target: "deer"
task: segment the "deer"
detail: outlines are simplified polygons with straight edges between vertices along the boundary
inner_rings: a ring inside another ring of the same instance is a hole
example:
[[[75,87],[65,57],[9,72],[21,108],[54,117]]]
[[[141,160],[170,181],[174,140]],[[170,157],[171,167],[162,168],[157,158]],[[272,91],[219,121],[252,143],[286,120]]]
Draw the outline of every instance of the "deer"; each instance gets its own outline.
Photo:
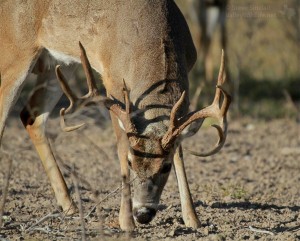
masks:
[[[199,44],[203,54],[204,63],[205,81],[211,83],[213,80],[213,69],[211,53],[211,45],[214,34],[218,25],[220,26],[220,36],[221,48],[225,50],[225,53],[227,53],[227,39],[226,18],[226,14],[227,10],[228,0],[199,0],[199,6],[195,9],[197,14],[200,27],[201,35]],[[227,59],[227,56],[224,57]]]
[[[203,59],[204,79],[204,83],[209,86],[213,81],[213,60],[211,54],[211,45],[216,31],[218,26],[221,28],[219,29],[220,35],[220,44],[225,53],[225,62],[228,64],[225,66],[225,70],[227,77],[229,77],[227,49],[227,31],[226,16],[229,0],[200,0],[198,1],[194,0],[192,4],[194,13],[197,18],[199,26],[200,32],[200,38],[197,42],[198,48],[201,55]],[[202,89],[202,87],[200,84],[196,92],[195,99]],[[232,89],[231,82],[229,87]]]
[[[161,195],[173,165],[178,181],[183,220],[186,226],[196,228],[201,225],[196,213],[188,184],[183,159],[182,140],[197,133],[205,118],[215,118],[218,124],[213,125],[217,131],[218,139],[216,146],[204,153],[192,152],[197,156],[207,156],[217,153],[224,145],[227,134],[227,121],[226,116],[230,103],[230,96],[222,86],[226,78],[224,71],[224,53],[221,62],[214,100],[211,105],[200,110],[189,112],[189,91],[188,74],[196,60],[196,52],[187,23],[179,9],[173,0],[137,0],[133,1],[103,0],[72,1],[50,0],[29,0],[27,1],[1,1],[0,6],[0,70],[1,76],[0,99],[0,126],[1,140],[9,112],[18,98],[27,76],[37,65],[41,72],[54,68],[58,81],[53,84],[47,74],[41,81],[45,84],[35,90],[20,114],[20,118],[38,153],[48,177],[58,204],[66,215],[72,215],[78,211],[70,196],[66,183],[53,154],[46,135],[47,119],[62,95],[65,94],[70,99],[70,107],[60,109],[61,128],[65,131],[72,131],[81,127],[84,123],[69,127],[64,120],[66,114],[76,111],[77,107],[92,102],[102,104],[109,110],[113,127],[117,142],[117,152],[120,163],[122,186],[119,219],[120,228],[125,231],[132,231],[136,226],[135,222],[147,224],[155,217]],[[60,64],[81,63],[85,71],[88,90],[86,95],[79,97],[74,94],[60,66],[55,66],[58,60]],[[92,69],[100,73],[107,93],[106,97],[99,95]],[[51,61],[45,61],[43,53],[47,51]],[[131,184],[130,175],[134,177]],[[131,198],[132,188],[135,192]]]

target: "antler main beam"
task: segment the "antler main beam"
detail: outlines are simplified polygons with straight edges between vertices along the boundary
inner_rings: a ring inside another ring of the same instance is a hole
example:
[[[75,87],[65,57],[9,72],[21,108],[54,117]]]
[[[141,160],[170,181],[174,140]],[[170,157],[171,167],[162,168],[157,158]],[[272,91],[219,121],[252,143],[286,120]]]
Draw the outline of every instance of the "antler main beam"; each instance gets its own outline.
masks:
[[[67,108],[62,108],[60,111],[60,115],[61,119],[60,121],[61,127],[65,132],[69,132],[77,129],[86,124],[82,123],[74,126],[66,126],[64,116],[72,111],[75,111],[78,107],[83,106],[91,102],[101,101],[107,108],[113,112],[122,123],[130,141],[133,143],[137,143],[137,136],[136,138],[137,131],[131,120],[130,115],[131,110],[130,106],[129,91],[123,79],[123,83],[124,85],[123,90],[125,106],[125,110],[116,100],[112,99],[103,97],[104,98],[97,98],[100,96],[98,91],[94,77],[92,71],[92,69],[84,48],[82,44],[79,41],[79,45],[81,53],[80,57],[85,74],[88,88],[88,93],[81,97],[77,97],[72,91],[60,69],[60,65],[56,66],[56,74],[62,89],[65,94],[69,100],[70,104]]]
[[[215,96],[212,104],[204,109],[198,111],[192,112],[181,118],[177,119],[176,114],[178,110],[182,104],[185,97],[185,91],[180,98],[174,106],[171,111],[170,118],[170,124],[168,130],[162,140],[162,147],[165,149],[169,149],[174,143],[183,130],[192,123],[196,121],[202,120],[209,117],[214,118],[218,120],[218,125],[211,125],[218,130],[219,139],[215,147],[210,151],[204,153],[190,152],[193,154],[199,156],[207,156],[212,155],[216,153],[221,149],[224,144],[226,139],[227,129],[227,122],[226,117],[227,113],[231,100],[230,95],[220,86],[225,82],[226,78],[224,71],[225,62],[224,59],[224,52],[222,49],[221,63],[217,83]],[[222,94],[224,98],[222,103],[220,103],[221,96]]]
[[[59,82],[63,91],[69,100],[70,104],[67,108],[62,108],[60,111],[60,115],[61,119],[60,121],[61,127],[65,132],[69,132],[77,129],[86,124],[84,123],[73,126],[69,126],[71,127],[66,126],[64,116],[68,113],[75,110],[80,106],[83,106],[91,102],[95,102],[96,98],[100,96],[97,88],[95,80],[93,75],[91,66],[87,57],[86,52],[80,41],[79,44],[81,54],[80,56],[82,64],[86,77],[87,84],[88,88],[88,93],[81,97],[77,97],[71,89],[61,71],[60,66],[56,66],[56,75]]]

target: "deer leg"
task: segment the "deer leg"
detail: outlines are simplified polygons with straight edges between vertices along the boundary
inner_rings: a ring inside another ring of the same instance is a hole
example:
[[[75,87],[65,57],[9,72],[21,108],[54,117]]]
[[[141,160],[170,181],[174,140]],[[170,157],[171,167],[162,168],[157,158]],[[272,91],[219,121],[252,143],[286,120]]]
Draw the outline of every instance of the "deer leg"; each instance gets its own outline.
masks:
[[[188,184],[184,166],[182,149],[181,145],[176,149],[174,157],[174,165],[178,184],[180,196],[182,212],[183,219],[186,226],[189,227],[196,228],[200,227],[200,222],[197,216],[196,212],[194,208],[193,202]]]
[[[45,129],[47,119],[52,110],[55,106],[62,94],[55,77],[51,72],[48,71],[38,77],[36,89],[29,102],[22,111],[20,117],[39,155],[55,194],[58,205],[61,206],[64,212],[69,215],[75,213],[76,208],[69,195],[66,184],[57,164],[46,136]]]
[[[120,228],[125,231],[130,231],[134,230],[135,226],[132,209],[132,204],[130,183],[130,172],[128,166],[128,139],[124,132],[120,129],[118,121],[113,114],[111,115],[114,128],[117,137],[118,143],[118,155],[120,162],[122,182],[121,201],[119,216],[119,220]]]
[[[4,53],[0,52],[5,56],[9,56],[11,57],[7,63],[4,59],[0,59],[0,145],[6,121],[6,120],[11,109],[17,100],[25,79],[27,75],[31,68],[32,57],[32,53],[29,54],[24,52],[22,58],[15,59],[10,53],[7,53],[5,48],[1,49]]]
[[[205,41],[204,42],[204,66],[205,78],[206,84],[211,84],[211,83],[213,79],[213,65],[211,57],[211,51],[210,44],[211,46],[211,41],[210,37],[206,37]]]

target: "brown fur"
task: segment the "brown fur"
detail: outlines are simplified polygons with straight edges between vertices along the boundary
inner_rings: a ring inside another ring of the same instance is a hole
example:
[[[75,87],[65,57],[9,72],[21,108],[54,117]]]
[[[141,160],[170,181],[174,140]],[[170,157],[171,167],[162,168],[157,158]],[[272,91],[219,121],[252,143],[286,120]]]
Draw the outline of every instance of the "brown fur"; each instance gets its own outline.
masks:
[[[17,99],[25,77],[32,69],[41,52],[46,49],[53,53],[68,55],[73,60],[78,61],[80,53],[78,46],[79,41],[83,44],[93,68],[102,74],[103,80],[108,94],[123,103],[123,97],[122,88],[124,79],[129,90],[134,113],[132,119],[137,128],[140,135],[145,137],[137,147],[138,151],[153,154],[159,154],[159,158],[139,157],[135,156],[133,163],[133,171],[140,176],[146,177],[150,184],[154,184],[160,188],[155,194],[149,194],[149,200],[157,203],[168,176],[159,174],[165,163],[172,161],[174,150],[166,154],[157,148],[160,139],[167,130],[171,108],[180,97],[183,91],[188,92],[188,74],[196,59],[196,54],[189,30],[184,18],[173,0],[137,0],[131,1],[107,0],[22,0],[16,1],[9,0],[0,2],[0,70],[2,83],[0,90],[0,133],[2,133],[9,111]],[[49,89],[44,88],[35,93],[29,104],[22,112],[21,118],[33,141],[39,153],[50,180],[59,204],[69,213],[75,212],[75,208],[67,193],[67,189],[62,176],[58,169],[45,135],[45,124],[49,114],[61,95],[61,91],[57,89],[56,97],[49,95]],[[120,217],[120,227],[125,230],[132,230],[134,226],[132,218],[129,179],[129,172],[127,164],[127,157],[129,148],[127,136],[120,127],[117,118],[112,114],[112,120],[118,142],[118,151],[124,188],[122,194]],[[189,101],[187,96],[178,114],[182,116],[188,109]],[[147,187],[142,184],[143,189],[138,189],[134,192],[146,196]],[[190,226],[198,226],[199,222],[194,220],[186,224]],[[50,78],[50,73],[43,79],[46,83]],[[69,58],[61,58],[68,62]],[[37,110],[32,114],[31,109]],[[42,64],[42,69],[46,69]]]

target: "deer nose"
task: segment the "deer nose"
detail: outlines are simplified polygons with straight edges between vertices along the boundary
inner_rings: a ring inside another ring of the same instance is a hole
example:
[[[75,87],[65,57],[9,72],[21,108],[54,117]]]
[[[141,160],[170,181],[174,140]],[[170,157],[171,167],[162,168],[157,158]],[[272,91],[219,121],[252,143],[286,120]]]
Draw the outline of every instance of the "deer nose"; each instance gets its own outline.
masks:
[[[141,223],[142,224],[146,224],[150,222],[155,216],[156,214],[156,210],[152,208],[142,207],[141,208],[135,209],[133,210],[133,214],[137,222]]]

